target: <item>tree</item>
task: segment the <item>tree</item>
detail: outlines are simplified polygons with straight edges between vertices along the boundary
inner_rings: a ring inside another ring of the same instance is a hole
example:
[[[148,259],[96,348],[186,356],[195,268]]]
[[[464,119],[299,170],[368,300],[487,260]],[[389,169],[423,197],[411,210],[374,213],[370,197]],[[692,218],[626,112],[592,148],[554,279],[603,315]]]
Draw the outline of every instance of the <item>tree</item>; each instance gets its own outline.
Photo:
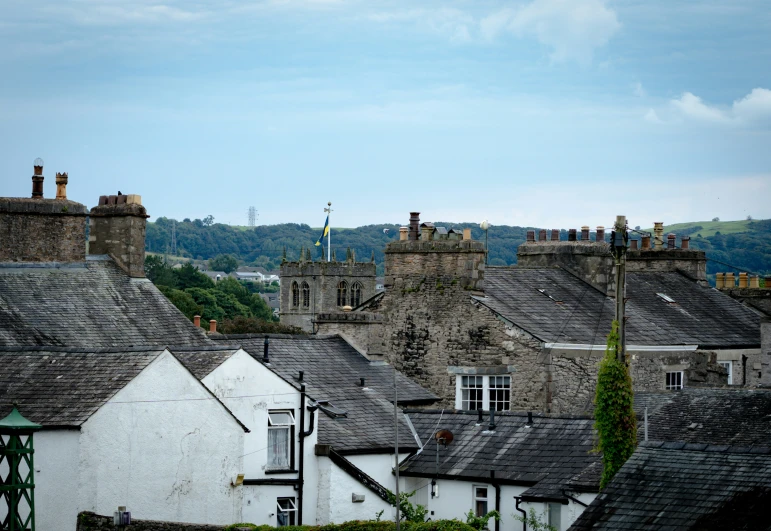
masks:
[[[620,347],[618,328],[618,321],[613,321],[612,328],[607,340],[606,352],[599,369],[595,401],[595,427],[598,433],[598,441],[597,450],[603,453],[603,472],[600,485],[601,490],[606,486],[634,451],[637,443],[636,426],[636,419],[633,407],[634,397],[632,387],[632,382],[627,363],[618,360],[617,352]]]
[[[399,497],[399,506],[401,519],[410,522],[424,522],[428,512],[427,508],[419,504],[414,506],[408,499],[414,495],[415,495],[416,491],[410,492],[400,492]],[[394,493],[387,489],[388,502],[393,506],[396,507],[396,497]]]
[[[712,222],[719,222],[720,220],[720,218],[718,217],[714,217],[713,219],[712,217]]]
[[[223,254],[209,260],[208,263],[210,270],[217,271],[223,271],[228,274],[238,269],[239,263],[235,257],[229,254]]]
[[[209,227],[214,224],[214,217],[211,215],[207,215],[202,221],[203,225]]]
[[[489,512],[482,516],[476,516],[473,510],[469,510],[466,516],[466,523],[471,527],[477,530],[482,530],[487,529],[488,522],[490,518],[492,518],[497,521],[499,521],[501,517],[499,512],[494,510]],[[533,511],[533,515],[535,514]]]
[[[147,255],[144,262],[145,274],[148,279],[155,284],[172,287],[176,287],[177,283],[174,271],[165,261],[161,256],[155,255]]]
[[[537,515],[534,508],[530,507],[528,516],[521,516],[515,515],[514,518],[524,524],[524,527],[533,531],[559,531],[554,527],[545,523],[543,523]]]

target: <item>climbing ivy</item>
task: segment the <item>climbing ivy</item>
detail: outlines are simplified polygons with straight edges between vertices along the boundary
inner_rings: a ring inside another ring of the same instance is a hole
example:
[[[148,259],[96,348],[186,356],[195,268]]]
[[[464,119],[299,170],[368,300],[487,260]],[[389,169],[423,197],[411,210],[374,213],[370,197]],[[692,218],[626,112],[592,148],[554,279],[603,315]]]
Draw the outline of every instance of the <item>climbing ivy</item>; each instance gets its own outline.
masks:
[[[620,346],[617,320],[613,322],[611,331],[608,337],[605,355],[600,364],[595,401],[595,427],[598,433],[598,441],[597,450],[603,453],[603,472],[599,488],[604,488],[634,451],[637,443],[636,426],[636,419],[633,407],[633,397],[632,382],[628,365],[618,360],[617,353]]]

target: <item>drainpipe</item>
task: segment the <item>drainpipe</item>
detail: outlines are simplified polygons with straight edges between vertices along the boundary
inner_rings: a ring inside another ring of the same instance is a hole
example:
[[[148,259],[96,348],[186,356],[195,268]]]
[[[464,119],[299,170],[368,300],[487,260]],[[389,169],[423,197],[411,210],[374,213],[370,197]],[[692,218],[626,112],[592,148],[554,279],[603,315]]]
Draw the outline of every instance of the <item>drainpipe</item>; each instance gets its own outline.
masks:
[[[742,355],[742,359],[743,379],[743,386],[746,386],[747,382],[746,381],[747,363],[747,359],[748,359],[746,355]]]
[[[562,489],[562,492],[563,496],[577,504],[578,504],[584,507],[588,507],[588,504],[585,503],[567,493],[567,489]]]
[[[499,483],[495,481],[495,471],[491,469],[490,474],[491,481],[495,489],[495,510],[500,514],[501,488]],[[495,523],[495,531],[500,531],[500,520],[496,518]]]
[[[523,522],[523,526],[522,531],[527,531],[527,513],[524,509],[520,509],[521,497],[517,496],[515,496],[516,504],[516,509],[517,511],[522,513],[524,519]]]
[[[300,392],[301,394],[300,419],[299,442],[299,461],[298,496],[298,526],[302,525],[303,513],[304,468],[304,453],[305,447],[304,440],[313,433],[315,418],[314,414],[316,406],[307,407],[310,412],[309,422],[310,426],[306,432],[305,428],[306,388],[305,384],[301,384]]]

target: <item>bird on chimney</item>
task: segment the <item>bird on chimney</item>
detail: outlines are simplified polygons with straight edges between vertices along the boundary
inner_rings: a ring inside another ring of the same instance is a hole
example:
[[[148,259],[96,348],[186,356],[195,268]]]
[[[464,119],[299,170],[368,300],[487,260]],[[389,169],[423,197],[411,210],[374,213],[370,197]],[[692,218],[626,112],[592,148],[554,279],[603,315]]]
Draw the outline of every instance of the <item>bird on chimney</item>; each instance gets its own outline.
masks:
[[[118,194],[116,195],[121,196],[122,195],[121,191],[118,191]]]

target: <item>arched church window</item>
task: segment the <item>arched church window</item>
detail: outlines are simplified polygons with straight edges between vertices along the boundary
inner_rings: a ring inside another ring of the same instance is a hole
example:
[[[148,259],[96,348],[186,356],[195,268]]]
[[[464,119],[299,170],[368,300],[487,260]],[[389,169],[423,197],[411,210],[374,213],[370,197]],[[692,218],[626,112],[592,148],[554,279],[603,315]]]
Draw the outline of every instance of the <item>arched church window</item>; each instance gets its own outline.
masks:
[[[351,306],[355,308],[361,304],[361,296],[362,288],[361,283],[357,282],[352,285],[351,291]]]
[[[302,306],[305,308],[309,308],[310,304],[310,288],[307,282],[303,282],[301,287],[302,293]]]
[[[296,281],[293,281],[291,287],[292,307],[298,307],[299,305],[299,289],[298,285]]]

